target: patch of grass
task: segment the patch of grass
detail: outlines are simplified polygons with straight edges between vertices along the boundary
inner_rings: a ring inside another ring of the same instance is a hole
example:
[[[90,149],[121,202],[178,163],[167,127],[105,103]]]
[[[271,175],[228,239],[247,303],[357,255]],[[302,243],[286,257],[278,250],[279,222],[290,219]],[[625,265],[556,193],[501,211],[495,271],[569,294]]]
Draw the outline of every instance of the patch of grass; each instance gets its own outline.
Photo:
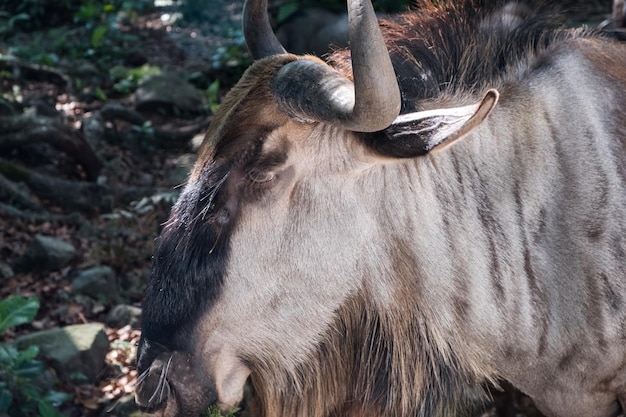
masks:
[[[236,417],[236,414],[240,411],[239,408],[234,408],[225,413],[226,414],[222,413],[217,405],[214,405],[210,407],[209,408],[205,414],[204,417]]]

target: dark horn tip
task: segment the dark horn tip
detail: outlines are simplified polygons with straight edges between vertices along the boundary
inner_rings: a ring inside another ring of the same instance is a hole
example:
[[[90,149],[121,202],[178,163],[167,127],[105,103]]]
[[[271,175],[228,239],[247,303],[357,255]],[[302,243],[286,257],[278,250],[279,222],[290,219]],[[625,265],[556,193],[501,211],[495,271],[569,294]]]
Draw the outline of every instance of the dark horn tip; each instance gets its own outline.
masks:
[[[267,0],[246,0],[244,4],[242,21],[244,38],[249,51],[251,55],[255,60],[274,55],[287,53],[276,37],[270,24],[267,8]]]

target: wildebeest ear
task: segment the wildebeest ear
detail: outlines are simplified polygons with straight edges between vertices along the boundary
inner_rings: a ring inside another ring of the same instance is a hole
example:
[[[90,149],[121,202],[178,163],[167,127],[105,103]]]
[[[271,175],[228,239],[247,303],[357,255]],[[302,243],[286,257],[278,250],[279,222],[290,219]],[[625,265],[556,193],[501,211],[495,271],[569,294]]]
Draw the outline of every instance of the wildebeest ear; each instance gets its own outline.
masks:
[[[367,143],[381,154],[394,157],[405,158],[415,157],[443,149],[467,134],[484,120],[496,105],[499,97],[498,90],[490,89],[479,103],[461,107],[431,110],[411,113],[401,115],[395,119],[391,126],[366,138]]]

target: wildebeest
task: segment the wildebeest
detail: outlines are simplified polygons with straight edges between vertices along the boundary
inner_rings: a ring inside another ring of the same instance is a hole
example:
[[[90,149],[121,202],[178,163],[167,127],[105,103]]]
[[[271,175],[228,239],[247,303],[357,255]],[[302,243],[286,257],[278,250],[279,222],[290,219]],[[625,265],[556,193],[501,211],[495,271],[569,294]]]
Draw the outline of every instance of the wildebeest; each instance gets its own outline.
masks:
[[[349,0],[351,50],[335,52],[326,62],[316,58],[286,54],[268,24],[265,0],[248,0],[244,13],[244,34],[255,61],[224,100],[209,129],[198,161],[156,244],[151,278],[146,289],[138,364],[137,402],[144,410],[166,416],[196,416],[214,403],[227,410],[242,399],[246,382],[252,387],[259,415],[270,417],[450,416],[475,399],[484,383],[507,381],[530,396],[546,415],[554,417],[610,417],[625,411],[626,401],[626,46],[594,31],[563,29],[544,7],[480,0],[429,3],[378,24],[369,0]]]

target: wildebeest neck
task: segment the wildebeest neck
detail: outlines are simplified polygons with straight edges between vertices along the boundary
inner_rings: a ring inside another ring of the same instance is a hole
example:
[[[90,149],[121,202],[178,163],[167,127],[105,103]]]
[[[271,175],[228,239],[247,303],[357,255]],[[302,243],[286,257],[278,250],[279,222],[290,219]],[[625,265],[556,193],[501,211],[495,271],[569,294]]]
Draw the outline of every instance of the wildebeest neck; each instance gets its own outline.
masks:
[[[251,362],[254,371],[251,378],[256,393],[263,399],[264,416],[289,416],[304,415],[314,417],[330,416],[439,415],[452,410],[446,408],[448,403],[452,404],[467,394],[458,384],[459,378],[470,378],[460,370],[458,360],[453,354],[430,348],[434,337],[423,318],[401,316],[402,307],[395,311],[382,309],[371,302],[372,296],[366,290],[346,300],[336,313],[336,319],[314,353],[309,358],[292,369],[276,369],[272,367],[273,361]]]

